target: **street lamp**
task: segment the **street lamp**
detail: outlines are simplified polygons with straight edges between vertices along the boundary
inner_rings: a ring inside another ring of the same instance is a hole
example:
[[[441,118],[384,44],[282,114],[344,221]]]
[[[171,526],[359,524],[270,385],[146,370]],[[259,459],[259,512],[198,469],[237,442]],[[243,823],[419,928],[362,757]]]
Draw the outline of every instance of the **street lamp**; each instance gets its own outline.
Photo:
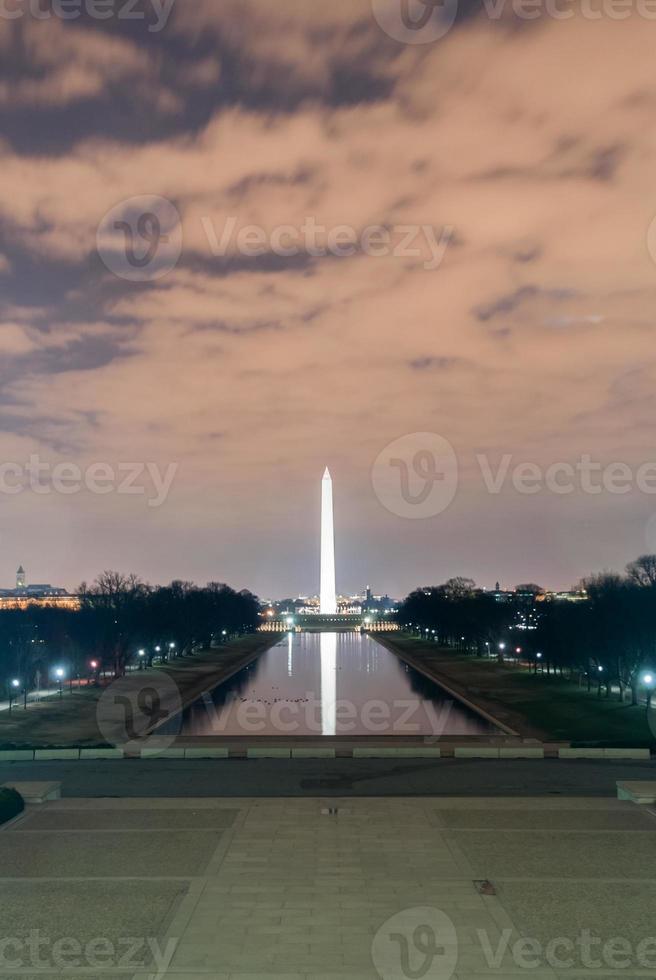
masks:
[[[63,681],[65,676],[65,672],[63,668],[57,668],[55,671],[55,676],[59,682],[59,688],[60,698],[64,697],[63,696]]]
[[[14,692],[20,689],[20,681],[17,679],[13,679],[9,686],[9,713],[11,713],[14,696]]]
[[[654,686],[655,680],[654,675],[650,672],[646,672],[642,677],[642,682],[645,686],[649,688]]]
[[[143,648],[138,651],[139,662],[140,666],[140,670],[144,670],[144,660],[146,656],[146,652]]]

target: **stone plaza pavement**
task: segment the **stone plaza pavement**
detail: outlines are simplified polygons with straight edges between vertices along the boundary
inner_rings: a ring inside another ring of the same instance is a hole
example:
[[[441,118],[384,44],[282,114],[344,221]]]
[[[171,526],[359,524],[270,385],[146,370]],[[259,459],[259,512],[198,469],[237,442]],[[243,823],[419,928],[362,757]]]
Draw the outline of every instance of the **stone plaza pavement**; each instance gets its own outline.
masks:
[[[235,799],[67,799],[36,806],[0,830],[0,978],[52,976],[89,980],[156,976],[173,980],[284,978],[424,978],[482,980],[486,977],[603,978],[656,977],[656,897],[656,815],[647,807],[605,798]]]

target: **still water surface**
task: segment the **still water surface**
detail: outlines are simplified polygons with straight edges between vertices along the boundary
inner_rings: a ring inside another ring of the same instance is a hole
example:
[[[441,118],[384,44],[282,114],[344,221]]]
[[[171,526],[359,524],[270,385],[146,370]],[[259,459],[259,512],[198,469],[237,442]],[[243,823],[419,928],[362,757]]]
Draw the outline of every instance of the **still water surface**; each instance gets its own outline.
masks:
[[[181,735],[268,736],[359,735],[453,736],[491,734],[494,727],[453,699],[444,691],[404,664],[371,637],[358,633],[289,633],[251,665],[184,711]]]

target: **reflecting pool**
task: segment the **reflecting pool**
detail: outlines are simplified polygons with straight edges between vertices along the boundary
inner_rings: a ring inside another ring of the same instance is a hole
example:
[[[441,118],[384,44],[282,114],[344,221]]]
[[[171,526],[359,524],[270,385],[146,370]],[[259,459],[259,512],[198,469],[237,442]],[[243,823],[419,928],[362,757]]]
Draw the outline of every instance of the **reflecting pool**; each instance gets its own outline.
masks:
[[[370,636],[355,632],[329,633],[300,632],[288,634],[246,668],[186,709],[182,723],[181,735],[270,736],[365,736],[459,736],[492,734],[497,729],[405,664]]]

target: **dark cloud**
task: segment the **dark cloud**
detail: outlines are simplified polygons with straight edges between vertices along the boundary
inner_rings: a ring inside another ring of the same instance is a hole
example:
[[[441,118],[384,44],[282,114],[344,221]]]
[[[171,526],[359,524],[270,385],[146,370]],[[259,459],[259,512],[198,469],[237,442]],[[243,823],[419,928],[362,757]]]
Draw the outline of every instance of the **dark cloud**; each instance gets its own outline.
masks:
[[[576,295],[572,290],[562,289],[544,289],[532,284],[521,287],[509,294],[500,297],[489,303],[475,308],[473,312],[477,319],[482,322],[487,322],[499,316],[515,313],[522,305],[541,298],[557,302],[561,302],[572,298]]]
[[[424,356],[426,357],[417,358],[411,361],[409,366],[416,371],[426,371],[431,370],[442,371],[446,371],[465,363],[463,359],[456,357],[434,356]]]

